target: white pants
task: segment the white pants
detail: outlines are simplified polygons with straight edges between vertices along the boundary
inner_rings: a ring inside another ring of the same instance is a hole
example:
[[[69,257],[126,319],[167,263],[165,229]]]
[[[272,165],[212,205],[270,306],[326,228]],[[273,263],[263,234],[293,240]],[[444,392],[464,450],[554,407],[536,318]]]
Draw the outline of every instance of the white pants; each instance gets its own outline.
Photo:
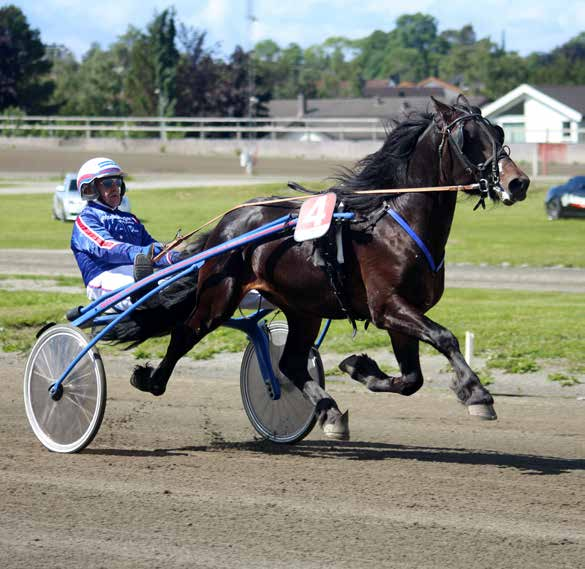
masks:
[[[132,265],[122,265],[111,270],[101,273],[89,282],[86,289],[88,298],[92,301],[105,295],[112,291],[124,286],[130,285],[134,282]],[[245,309],[274,308],[274,306],[267,300],[263,298],[259,292],[255,290],[251,290],[245,296],[240,304],[240,308]],[[115,305],[116,310],[123,311],[130,307],[132,302],[129,296]]]
[[[112,291],[124,286],[130,285],[134,282],[133,273],[133,265],[122,265],[109,271],[105,271],[92,279],[88,284],[86,288],[87,296],[92,301],[105,295]],[[116,304],[115,308],[120,311],[123,311],[130,307],[132,302],[129,296]]]

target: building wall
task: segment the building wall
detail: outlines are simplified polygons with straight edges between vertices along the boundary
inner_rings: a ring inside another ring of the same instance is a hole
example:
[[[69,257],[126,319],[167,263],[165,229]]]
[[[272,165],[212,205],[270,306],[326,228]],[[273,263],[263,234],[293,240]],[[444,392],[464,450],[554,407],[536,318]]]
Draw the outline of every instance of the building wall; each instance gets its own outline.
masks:
[[[563,122],[570,120],[566,116],[536,100],[528,98],[525,103],[525,116],[526,142],[553,142],[553,143],[577,141],[570,136],[565,136],[563,129]]]

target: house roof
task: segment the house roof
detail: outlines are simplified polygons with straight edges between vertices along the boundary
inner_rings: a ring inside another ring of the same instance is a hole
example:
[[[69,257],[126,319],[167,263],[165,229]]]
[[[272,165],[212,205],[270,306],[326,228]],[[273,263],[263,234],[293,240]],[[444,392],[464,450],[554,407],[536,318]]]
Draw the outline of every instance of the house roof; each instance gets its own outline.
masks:
[[[430,111],[431,107],[431,100],[428,94],[424,96],[410,97],[380,97],[358,98],[310,99],[305,101],[306,113],[300,113],[300,103],[298,99],[274,99],[268,103],[269,115],[275,118],[290,118],[303,116],[309,118],[365,118],[396,119],[413,110],[421,112]],[[484,99],[469,97],[469,101],[472,105],[479,106]]]
[[[460,88],[453,84],[447,82],[436,77],[432,76],[421,81],[416,85],[419,87],[440,87],[448,91],[451,91],[459,94],[463,94],[463,92]]]
[[[404,98],[409,97],[428,97],[433,96],[443,98],[445,95],[445,90],[441,87],[417,87],[383,86],[371,86],[366,83],[363,89],[363,94],[367,97],[400,97]]]
[[[569,107],[577,111],[583,115],[585,115],[585,85],[569,85],[565,86],[555,85],[533,85],[534,88],[544,93],[550,97],[559,101]]]
[[[531,98],[544,104],[564,115],[571,120],[582,121],[585,114],[585,86],[566,86],[540,85],[534,86],[527,84],[521,84],[498,99],[484,106],[482,110],[484,115],[488,117],[501,115],[514,106],[527,98]]]
[[[426,111],[430,106],[430,97],[415,97],[401,98],[397,97],[383,98],[347,98],[325,99],[311,99],[306,101],[306,111],[302,116],[309,118],[377,118],[384,119],[395,118],[403,112],[409,110]],[[276,118],[299,117],[299,103],[297,99],[275,99],[268,103],[269,115]]]

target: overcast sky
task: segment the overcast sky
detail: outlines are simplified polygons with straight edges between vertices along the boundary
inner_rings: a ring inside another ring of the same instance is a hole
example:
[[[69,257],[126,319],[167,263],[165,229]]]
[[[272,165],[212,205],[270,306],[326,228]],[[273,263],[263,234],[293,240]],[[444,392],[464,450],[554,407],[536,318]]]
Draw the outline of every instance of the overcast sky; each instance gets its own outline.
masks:
[[[440,31],[472,24],[479,38],[488,37],[499,44],[505,32],[506,48],[526,55],[534,51],[549,51],[585,30],[585,0],[491,0],[475,2],[466,0],[294,0],[290,2],[279,0],[253,0],[253,10],[256,20],[251,26],[247,18],[249,0],[96,0],[12,0],[1,4],[13,3],[22,9],[32,27],[39,29],[44,43],[60,43],[66,45],[80,58],[94,40],[106,49],[131,24],[141,29],[159,12],[170,6],[175,6],[178,21],[209,32],[207,46],[219,44],[218,54],[229,54],[238,43],[247,50],[253,42],[270,38],[283,47],[294,41],[304,47],[322,42],[330,36],[365,37],[376,29],[389,31],[394,27],[396,18],[405,13],[422,12],[436,17]]]

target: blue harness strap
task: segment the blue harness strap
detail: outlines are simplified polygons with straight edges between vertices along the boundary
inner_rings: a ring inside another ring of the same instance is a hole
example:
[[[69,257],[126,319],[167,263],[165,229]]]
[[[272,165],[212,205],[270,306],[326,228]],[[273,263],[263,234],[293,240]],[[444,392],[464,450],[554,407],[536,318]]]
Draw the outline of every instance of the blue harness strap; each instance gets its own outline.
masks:
[[[391,209],[386,209],[387,213],[402,227],[415,242],[424,254],[432,271],[436,273],[443,267],[444,261],[444,257],[437,266],[432,256],[426,245],[409,225],[404,218],[395,211]]]

